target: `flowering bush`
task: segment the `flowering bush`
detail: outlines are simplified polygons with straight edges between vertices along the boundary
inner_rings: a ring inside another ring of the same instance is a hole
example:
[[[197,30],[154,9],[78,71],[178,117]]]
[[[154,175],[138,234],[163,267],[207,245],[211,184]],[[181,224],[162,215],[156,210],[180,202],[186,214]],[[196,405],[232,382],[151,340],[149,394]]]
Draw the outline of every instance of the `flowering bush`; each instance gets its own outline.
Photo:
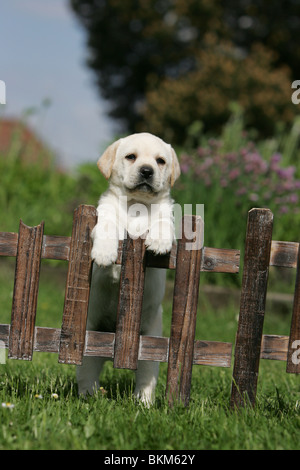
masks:
[[[217,184],[222,188],[228,188],[236,198],[234,203],[237,207],[255,202],[260,207],[265,206],[270,207],[279,214],[288,212],[299,213],[298,203],[299,199],[298,194],[300,187],[300,180],[295,178],[296,166],[290,166],[286,168],[282,168],[282,155],[274,152],[269,161],[264,160],[251,141],[246,147],[234,152],[223,154],[218,151],[222,143],[211,139],[209,148],[198,148],[196,159],[186,154],[181,155],[181,167],[182,173],[191,173],[193,178],[196,182],[201,183],[207,188]]]
[[[300,222],[299,200],[300,180],[296,178],[296,166],[290,166],[284,167],[282,155],[278,152],[274,153],[268,158],[263,158],[253,142],[248,142],[240,148],[234,151],[224,151],[223,141],[212,139],[207,142],[207,146],[198,148],[193,155],[185,153],[180,156],[182,175],[177,191],[174,195],[179,202],[184,203],[205,204],[205,244],[222,248],[232,248],[243,249],[248,210],[254,207],[263,207],[270,208],[274,215],[274,222],[273,239],[296,241],[299,239],[299,224],[295,223],[296,217]]]

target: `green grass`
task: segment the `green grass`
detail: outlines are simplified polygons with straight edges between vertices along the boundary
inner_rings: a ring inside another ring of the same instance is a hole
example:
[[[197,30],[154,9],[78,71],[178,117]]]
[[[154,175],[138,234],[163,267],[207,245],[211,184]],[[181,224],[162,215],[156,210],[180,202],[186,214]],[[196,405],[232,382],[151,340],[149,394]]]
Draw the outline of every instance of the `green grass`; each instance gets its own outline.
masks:
[[[299,377],[285,374],[285,363],[273,361],[261,361],[257,401],[256,407],[236,413],[230,411],[228,406],[230,394],[232,369],[195,366],[193,372],[190,406],[185,410],[180,404],[169,410],[164,398],[167,368],[165,363],[161,365],[156,401],[153,407],[148,409],[133,400],[134,375],[129,371],[114,370],[111,363],[107,362],[101,382],[107,393],[84,399],[78,398],[75,376],[75,367],[57,364],[57,354],[35,353],[32,362],[9,360],[0,367],[0,403],[10,402],[15,406],[11,409],[0,407],[0,449],[85,449],[126,450],[186,450],[209,449],[298,449],[300,436],[300,389]],[[56,265],[44,264],[42,268],[39,297],[37,325],[61,327],[65,272]],[[196,338],[234,342],[237,323],[237,309],[231,305],[213,311],[207,299],[200,295],[198,321]],[[0,323],[9,323],[14,269],[12,264],[0,258]],[[287,334],[290,320],[285,317],[267,312],[266,321],[266,333]],[[171,300],[165,299],[164,334],[169,335]],[[58,394],[58,398],[53,398],[52,393]]]

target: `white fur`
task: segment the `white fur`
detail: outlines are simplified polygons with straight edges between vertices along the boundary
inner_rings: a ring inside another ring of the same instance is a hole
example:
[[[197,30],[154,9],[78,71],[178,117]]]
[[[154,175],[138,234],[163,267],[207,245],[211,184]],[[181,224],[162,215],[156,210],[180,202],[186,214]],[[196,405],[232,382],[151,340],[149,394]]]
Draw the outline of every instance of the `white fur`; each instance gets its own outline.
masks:
[[[125,229],[133,238],[145,234],[145,243],[147,248],[158,255],[170,251],[174,238],[174,226],[170,188],[180,173],[177,157],[172,147],[153,135],[146,133],[142,133],[129,136],[114,143],[105,151],[98,163],[99,170],[110,180],[109,189],[101,196],[97,210],[98,214],[98,221],[92,233],[93,242],[92,257],[94,261],[87,325],[87,330],[115,331],[119,289],[120,267],[114,264],[117,258],[118,243],[123,237]],[[161,305],[165,288],[165,269],[147,268],[146,273],[141,325],[141,334],[145,335],[162,336],[162,309]],[[139,360],[136,380],[135,395],[148,405],[153,401],[158,374],[159,363]],[[99,386],[99,376],[105,359],[94,357],[84,357],[82,366],[77,367],[77,380],[80,394],[93,393]],[[140,169],[145,166],[153,170],[153,176],[144,184]],[[125,158],[129,155],[134,155],[136,160]]]

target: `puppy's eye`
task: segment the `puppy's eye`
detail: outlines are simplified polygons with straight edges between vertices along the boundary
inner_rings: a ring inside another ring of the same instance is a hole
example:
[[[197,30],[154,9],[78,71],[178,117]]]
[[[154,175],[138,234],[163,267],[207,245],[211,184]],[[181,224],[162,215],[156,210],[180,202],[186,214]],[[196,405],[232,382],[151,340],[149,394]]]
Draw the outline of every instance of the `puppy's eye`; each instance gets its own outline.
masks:
[[[136,156],[134,154],[130,154],[125,157],[127,160],[134,161],[136,160]]]
[[[161,165],[165,165],[166,162],[165,161],[163,158],[160,157],[156,159],[157,164]]]

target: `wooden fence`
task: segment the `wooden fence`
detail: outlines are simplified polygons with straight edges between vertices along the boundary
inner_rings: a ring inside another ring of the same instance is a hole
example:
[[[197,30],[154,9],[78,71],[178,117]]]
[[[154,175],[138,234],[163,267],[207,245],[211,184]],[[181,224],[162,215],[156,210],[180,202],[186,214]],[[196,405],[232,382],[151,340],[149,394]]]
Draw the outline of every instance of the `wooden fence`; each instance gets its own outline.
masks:
[[[183,236],[167,255],[155,256],[146,250],[142,239],[133,240],[129,237],[119,244],[117,264],[121,264],[121,275],[117,327],[114,333],[86,331],[86,327],[92,262],[91,257],[91,232],[97,221],[96,209],[92,206],[81,205],[74,211],[72,237],[49,236],[44,234],[44,224],[29,228],[21,221],[18,233],[0,232],[0,256],[16,256],[16,265],[11,317],[11,324],[0,324],[0,339],[8,350],[8,358],[31,360],[34,351],[58,353],[58,362],[68,364],[81,364],[83,356],[99,356],[113,359],[115,368],[137,369],[137,360],[168,362],[166,394],[170,405],[179,398],[186,406],[189,401],[193,365],[231,367],[232,343],[195,340],[195,334],[200,272],[238,273],[240,264],[240,254],[238,250],[219,249],[199,246],[194,250],[186,250],[186,244],[191,242],[189,234],[182,230]],[[298,254],[298,243],[272,241],[273,214],[267,209],[254,209],[249,212],[246,241],[240,312],[236,339],[232,386],[230,403],[232,407],[242,406],[249,402],[254,405],[255,399],[260,358],[283,360],[287,361],[287,372],[300,373],[300,365],[293,362],[292,358],[294,341],[300,338]],[[145,270],[148,266],[176,270],[175,275],[171,329],[169,338],[161,337],[139,336]],[[293,314],[290,337],[262,334],[269,265],[297,268],[297,276]],[[35,326],[41,258],[69,261],[61,329]],[[190,227],[196,240],[202,240],[204,227],[201,217],[187,216],[192,218],[184,227]]]

